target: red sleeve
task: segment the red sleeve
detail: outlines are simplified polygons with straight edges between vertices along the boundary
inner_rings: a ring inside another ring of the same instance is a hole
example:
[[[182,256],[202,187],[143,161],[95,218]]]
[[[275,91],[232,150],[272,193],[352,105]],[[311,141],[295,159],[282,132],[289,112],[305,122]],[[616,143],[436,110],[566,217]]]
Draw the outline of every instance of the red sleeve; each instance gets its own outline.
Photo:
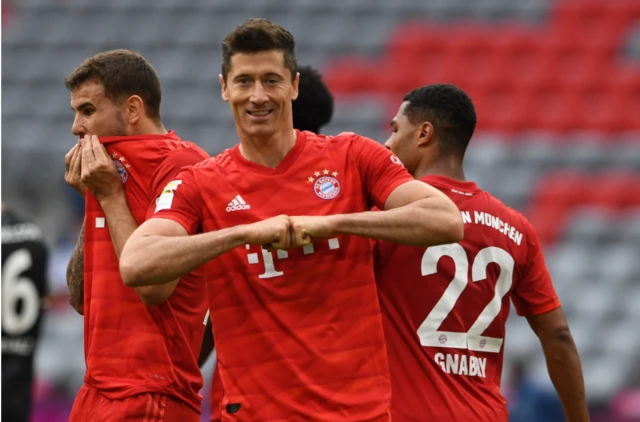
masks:
[[[551,277],[545,263],[543,252],[534,228],[529,223],[525,222],[527,230],[526,235],[528,246],[528,253],[525,265],[516,284],[513,293],[512,300],[519,316],[529,316],[541,314],[556,309],[561,305],[553,286]]]
[[[193,167],[185,167],[177,176],[166,185],[156,202],[152,218],[163,218],[172,220],[182,225],[189,234],[194,234],[200,231],[202,217],[203,201],[198,188]]]
[[[206,158],[200,150],[189,148],[183,148],[170,152],[156,169],[151,179],[149,194],[152,200],[148,207],[146,217],[147,219],[152,217],[155,212],[157,200],[167,185],[171,180],[175,179],[183,167],[193,165],[202,161]]]
[[[365,191],[369,196],[370,203],[383,210],[384,206],[386,200],[392,191],[400,185],[415,179],[408,172],[397,157],[382,145],[368,138],[356,135],[353,141],[353,147],[355,150],[356,165],[361,175]]]

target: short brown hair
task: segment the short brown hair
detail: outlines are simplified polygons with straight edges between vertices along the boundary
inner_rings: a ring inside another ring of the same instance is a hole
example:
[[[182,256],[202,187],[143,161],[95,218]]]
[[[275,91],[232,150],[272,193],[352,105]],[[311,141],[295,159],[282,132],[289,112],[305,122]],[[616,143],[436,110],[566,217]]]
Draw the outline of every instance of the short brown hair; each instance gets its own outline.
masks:
[[[106,96],[115,102],[120,102],[132,95],[137,95],[142,98],[148,116],[155,120],[160,121],[161,86],[158,75],[152,66],[142,55],[128,50],[120,49],[99,53],[87,59],[80,65],[72,71],[70,75],[65,78],[65,86],[72,91],[87,81],[94,80],[102,83]]]
[[[255,53],[272,50],[277,50],[282,52],[284,56],[284,64],[290,71],[292,75],[292,80],[295,79],[297,72],[297,62],[295,48],[295,40],[292,34],[283,27],[273,23],[265,19],[254,18],[246,21],[239,25],[230,33],[225,38],[222,43],[222,74],[225,81],[231,65],[231,59],[234,54],[241,53]]]

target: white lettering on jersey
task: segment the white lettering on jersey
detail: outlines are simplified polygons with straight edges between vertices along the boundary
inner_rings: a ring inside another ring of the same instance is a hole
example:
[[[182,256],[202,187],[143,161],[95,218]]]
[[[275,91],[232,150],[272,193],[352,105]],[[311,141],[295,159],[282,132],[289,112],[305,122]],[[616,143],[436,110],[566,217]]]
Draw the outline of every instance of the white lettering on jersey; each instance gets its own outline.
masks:
[[[173,180],[167,184],[163,191],[156,201],[156,206],[155,213],[159,212],[159,211],[171,208],[174,196],[174,192],[182,182],[181,180]]]
[[[275,267],[275,261],[272,253],[261,247],[261,254],[263,259],[265,271],[257,277],[261,279],[265,279],[277,277],[284,275],[284,271],[277,271]],[[260,261],[258,253],[247,253],[247,260],[249,264],[259,264]],[[328,239],[329,250],[334,250],[340,248],[339,240],[336,238]],[[303,247],[303,255],[315,254],[315,250],[313,244],[309,244]],[[290,258],[288,252],[284,250],[277,250],[276,255],[279,260]],[[248,244],[245,245],[246,250],[250,250],[251,246]]]
[[[226,208],[226,211],[229,212],[243,210],[247,210],[251,208],[243,199],[240,195],[236,195],[232,201],[230,202]]]
[[[434,357],[435,362],[440,366],[445,373],[450,374],[479,377],[486,378],[486,367],[487,359],[463,354],[450,354],[436,353]]]
[[[516,228],[503,221],[499,218],[485,212],[474,211],[474,219],[473,223],[483,225],[494,228],[494,229],[510,238],[516,245],[521,245],[523,234],[519,232]],[[468,221],[464,214],[470,212],[466,211],[461,214],[463,214],[463,222],[466,224],[472,223],[470,213],[468,216]]]

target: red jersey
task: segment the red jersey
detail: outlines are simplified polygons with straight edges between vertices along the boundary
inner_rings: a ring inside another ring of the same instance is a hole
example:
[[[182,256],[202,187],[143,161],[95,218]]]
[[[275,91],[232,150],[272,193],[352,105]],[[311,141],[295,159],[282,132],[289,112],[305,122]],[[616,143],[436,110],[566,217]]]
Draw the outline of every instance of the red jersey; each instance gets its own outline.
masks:
[[[161,305],[146,307],[133,289],[125,286],[120,276],[118,259],[113,246],[105,216],[97,200],[87,191],[86,200],[84,291],[84,323],[86,372],[85,383],[99,390],[107,399],[116,400],[142,393],[158,393],[174,396],[200,411],[202,379],[197,363],[204,332],[203,320],[207,309],[205,298],[206,286],[202,270],[198,270],[182,278],[171,297]],[[139,225],[155,212],[155,201],[166,184],[175,177],[183,166],[194,164],[209,156],[192,143],[181,141],[172,131],[165,135],[151,135],[101,138],[102,142],[113,159],[120,174],[130,209]]]
[[[220,406],[223,420],[294,421],[298,420],[355,421],[389,421],[390,387],[384,339],[374,277],[372,248],[368,239],[354,236],[337,236],[287,251],[269,252],[258,246],[241,246],[211,261],[207,270],[211,276],[208,280],[209,303],[223,392]],[[166,208],[155,216],[177,221],[190,233],[196,233],[201,225],[207,232],[254,222],[279,215],[325,215],[366,211],[375,205],[382,208],[389,194],[398,186],[412,179],[396,157],[375,141],[350,133],[329,137],[298,131],[296,145],[274,170],[249,161],[242,157],[238,146],[198,165],[184,169],[168,188],[173,192],[158,201],[159,207]]]
[[[536,234],[524,217],[472,183],[457,181],[441,176],[428,176],[422,180],[443,192],[456,203],[462,214],[465,229],[464,238],[460,243],[423,248],[403,246],[382,241],[378,243],[376,274],[387,343],[392,384],[392,415],[394,422],[414,421],[487,422],[507,421],[506,403],[500,392],[505,326],[512,300],[519,315],[534,315],[550,311],[560,306]]]

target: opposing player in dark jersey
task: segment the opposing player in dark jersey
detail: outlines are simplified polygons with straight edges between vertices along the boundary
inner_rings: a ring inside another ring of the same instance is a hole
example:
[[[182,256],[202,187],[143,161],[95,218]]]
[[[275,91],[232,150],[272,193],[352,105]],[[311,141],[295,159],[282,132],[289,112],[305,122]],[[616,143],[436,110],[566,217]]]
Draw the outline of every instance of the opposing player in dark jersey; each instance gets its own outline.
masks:
[[[2,207],[2,342],[2,420],[20,422],[25,422],[29,420],[32,384],[34,368],[33,359],[38,340],[45,300],[48,291],[46,277],[48,253],[40,228],[9,208],[3,202]]]
[[[320,133],[323,126],[329,123],[333,115],[334,107],[334,99],[328,87],[324,82],[319,71],[311,66],[300,66],[298,69],[300,74],[299,81],[299,91],[298,96],[292,104],[293,128],[303,131],[309,131],[315,133]],[[212,378],[211,395],[211,422],[222,420],[219,409],[219,403],[222,398],[222,387],[217,364]],[[203,344],[203,349],[199,359],[199,366],[203,366],[213,349],[214,342],[210,319],[208,319],[207,327]]]
[[[476,115],[472,102],[464,92],[454,86],[443,84],[418,88],[405,96],[398,112],[391,122],[392,134],[386,144],[403,162],[414,177],[438,188],[459,206],[465,226],[464,239],[458,243],[421,248],[403,246],[383,241],[379,242],[376,275],[387,344],[392,385],[392,416],[394,421],[507,422],[506,403],[500,392],[506,322],[512,301],[520,316],[525,316],[541,343],[546,357],[549,374],[562,402],[568,421],[589,421],[579,357],[545,263],[541,247],[533,228],[524,217],[466,179],[463,170],[463,156],[476,126]]]

